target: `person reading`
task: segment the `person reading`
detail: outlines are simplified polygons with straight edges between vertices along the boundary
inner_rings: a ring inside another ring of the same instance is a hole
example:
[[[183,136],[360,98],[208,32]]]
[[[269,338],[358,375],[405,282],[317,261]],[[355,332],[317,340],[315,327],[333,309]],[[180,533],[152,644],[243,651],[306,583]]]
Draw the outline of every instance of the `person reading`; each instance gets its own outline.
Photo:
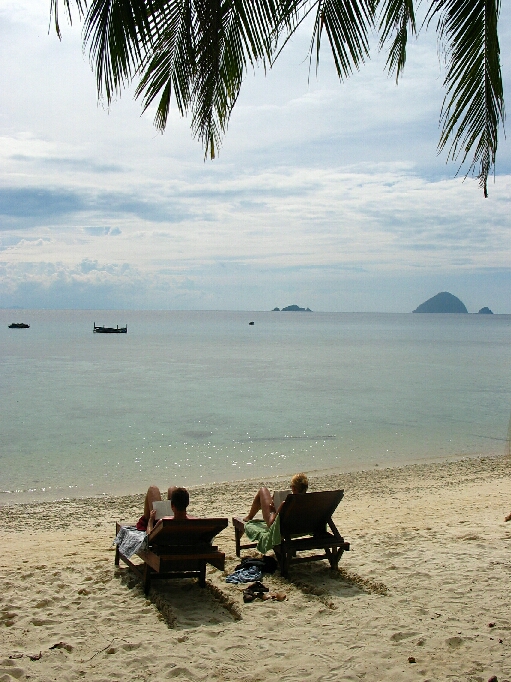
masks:
[[[128,559],[147,543],[147,537],[160,522],[161,524],[161,519],[156,520],[156,510],[152,508],[154,502],[161,502],[162,500],[160,492],[157,486],[150,486],[145,497],[144,508],[144,514],[139,520],[135,526],[121,526],[114,540],[114,544],[118,546],[121,553]],[[170,487],[168,490],[168,499],[170,500],[173,517],[161,517],[182,520],[190,518],[187,514],[187,509],[189,502],[189,493],[185,488],[179,487]]]
[[[254,542],[257,542],[257,548],[263,555],[281,542],[279,513],[285,501],[285,499],[276,509],[273,497],[268,489],[263,486],[259,490],[255,496],[249,514],[242,520],[246,523],[244,530],[248,538]],[[303,473],[298,473],[293,476],[291,480],[291,492],[294,494],[306,494],[308,487],[308,477]],[[263,517],[263,521],[254,520],[255,515],[261,510]]]
[[[156,520],[156,511],[153,507],[153,502],[159,502],[163,500],[159,488],[153,485],[149,487],[145,497],[144,506],[144,514],[139,520],[136,525],[137,530],[145,531],[149,535],[154,528],[162,519]],[[189,493],[185,488],[172,486],[168,490],[167,496],[170,501],[174,519],[179,520],[190,518],[187,514],[187,508],[189,504]]]
[[[284,502],[282,502],[278,508],[275,508],[274,499],[269,490],[264,486],[259,489],[253,501],[249,514],[243,520],[246,522],[252,521],[257,513],[261,511],[265,522],[268,528],[272,525]],[[303,473],[298,473],[293,476],[291,480],[291,492],[294,494],[303,494],[307,492],[308,486],[308,477]]]

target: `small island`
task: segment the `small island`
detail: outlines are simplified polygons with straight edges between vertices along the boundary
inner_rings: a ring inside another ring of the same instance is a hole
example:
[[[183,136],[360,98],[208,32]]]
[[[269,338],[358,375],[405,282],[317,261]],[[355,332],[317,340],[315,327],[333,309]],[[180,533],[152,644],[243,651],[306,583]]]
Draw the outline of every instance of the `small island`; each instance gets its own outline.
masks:
[[[277,307],[274,308],[273,311],[276,312],[292,311],[295,312],[311,312],[313,311],[309,308],[302,308],[295,304],[282,308],[281,310]]]
[[[478,314],[493,314],[493,312],[489,307],[485,306],[478,311]]]
[[[440,292],[417,307],[412,313],[461,313],[465,314],[469,312],[466,307],[460,299],[448,292]]]

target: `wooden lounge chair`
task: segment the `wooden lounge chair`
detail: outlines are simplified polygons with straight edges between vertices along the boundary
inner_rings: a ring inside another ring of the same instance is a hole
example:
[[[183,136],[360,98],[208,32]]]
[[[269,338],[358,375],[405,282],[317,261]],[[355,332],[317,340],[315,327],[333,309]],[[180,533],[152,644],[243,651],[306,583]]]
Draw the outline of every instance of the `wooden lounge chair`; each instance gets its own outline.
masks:
[[[325,559],[329,561],[331,569],[337,569],[339,561],[344,551],[348,551],[350,546],[339,533],[332,519],[333,514],[344,495],[344,490],[338,490],[301,494],[288,494],[280,513],[280,522],[281,544],[273,548],[279,563],[281,574],[287,577],[291,561],[296,562],[311,561]],[[244,533],[245,524],[242,518],[233,517],[232,521],[235,529],[236,555],[240,556],[241,549],[256,547],[256,543],[241,544],[241,539]],[[308,551],[322,548],[325,552],[296,558],[297,552]]]
[[[115,556],[115,565],[118,566],[121,559],[143,581],[144,593],[148,594],[151,580],[157,578],[171,578],[198,577],[200,587],[205,587],[206,565],[208,563],[223,571],[225,563],[225,554],[212,545],[212,539],[228,525],[228,518],[193,519],[177,520],[164,518],[148,536],[148,550],[138,550],[137,555],[143,560],[144,564],[135,564],[122,554],[117,546]],[[120,530],[122,524],[116,523],[116,533]]]

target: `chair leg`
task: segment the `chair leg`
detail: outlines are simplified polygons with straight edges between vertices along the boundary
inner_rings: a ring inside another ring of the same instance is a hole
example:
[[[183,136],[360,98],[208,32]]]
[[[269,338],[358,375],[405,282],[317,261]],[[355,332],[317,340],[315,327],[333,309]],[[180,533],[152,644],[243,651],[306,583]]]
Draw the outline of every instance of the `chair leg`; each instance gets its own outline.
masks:
[[[117,544],[115,551],[115,558],[114,562],[115,566],[119,566],[120,562],[120,556],[119,547]]]
[[[289,566],[291,558],[291,553],[283,541],[278,548],[274,546],[274,551],[277,557],[279,564],[280,572],[282,577],[287,577],[289,572]]]
[[[199,586],[203,588],[206,586],[206,561],[201,562],[199,581]]]
[[[331,570],[338,570],[338,565],[343,553],[343,549],[339,548],[333,549],[328,548],[325,550],[330,566]]]
[[[151,575],[151,570],[150,566],[146,563],[144,566],[144,570],[143,583],[144,592],[146,595],[148,594],[150,589]]]
[[[235,529],[235,537],[236,551],[236,555],[238,558],[240,557],[241,547],[240,548],[241,542],[242,533],[236,526]]]

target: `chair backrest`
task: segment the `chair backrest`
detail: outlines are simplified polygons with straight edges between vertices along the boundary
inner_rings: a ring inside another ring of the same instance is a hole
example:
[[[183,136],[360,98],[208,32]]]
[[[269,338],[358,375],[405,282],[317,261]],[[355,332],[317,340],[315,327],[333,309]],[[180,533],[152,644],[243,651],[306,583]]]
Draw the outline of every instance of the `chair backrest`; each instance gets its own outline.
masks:
[[[228,526],[228,518],[211,518],[203,519],[197,518],[181,520],[169,519],[164,518],[153,530],[148,539],[150,545],[156,545],[172,547],[209,544],[218,533]]]
[[[293,535],[304,535],[324,531],[327,523],[331,518],[344,494],[344,490],[336,490],[301,494],[292,494],[288,495],[280,512],[280,531],[282,536]]]

